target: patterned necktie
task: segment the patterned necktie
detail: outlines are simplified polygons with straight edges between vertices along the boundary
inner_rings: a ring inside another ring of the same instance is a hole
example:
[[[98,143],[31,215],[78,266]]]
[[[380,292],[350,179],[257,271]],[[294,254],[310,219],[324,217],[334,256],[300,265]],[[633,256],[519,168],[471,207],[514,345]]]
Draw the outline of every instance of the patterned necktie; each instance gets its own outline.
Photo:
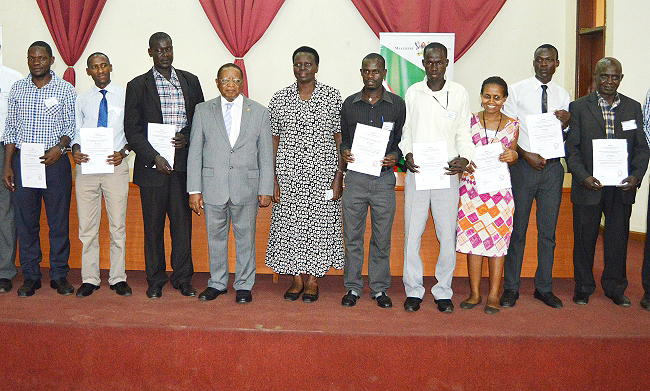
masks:
[[[541,105],[542,113],[546,113],[548,112],[547,91],[548,86],[547,85],[543,85],[541,86],[542,90],[541,101]]]
[[[224,121],[228,137],[230,137],[231,128],[232,124],[231,110],[233,105],[233,103],[226,103],[226,111],[224,117]]]
[[[97,126],[100,127],[107,127],[108,117],[108,111],[106,95],[107,91],[105,90],[100,90],[103,96],[100,102],[98,118]]]

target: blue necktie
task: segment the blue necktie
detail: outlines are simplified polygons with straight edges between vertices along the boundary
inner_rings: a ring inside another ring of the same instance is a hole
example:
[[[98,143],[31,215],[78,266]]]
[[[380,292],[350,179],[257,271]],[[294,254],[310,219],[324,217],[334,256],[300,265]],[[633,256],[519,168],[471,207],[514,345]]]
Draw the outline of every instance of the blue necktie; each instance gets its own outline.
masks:
[[[107,127],[108,117],[108,111],[106,95],[107,91],[105,90],[100,90],[103,96],[100,102],[98,118],[97,126],[100,127]]]
[[[232,124],[231,110],[233,105],[233,103],[226,103],[226,111],[224,117],[224,122],[227,132],[228,137],[230,137],[231,128]]]

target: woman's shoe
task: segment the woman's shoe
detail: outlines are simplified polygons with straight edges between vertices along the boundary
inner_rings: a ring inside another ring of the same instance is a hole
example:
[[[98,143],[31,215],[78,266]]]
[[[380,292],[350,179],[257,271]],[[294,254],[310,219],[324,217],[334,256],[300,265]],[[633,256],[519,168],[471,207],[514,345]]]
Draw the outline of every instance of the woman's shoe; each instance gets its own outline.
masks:
[[[499,308],[488,306],[490,305],[486,305],[484,309],[484,313],[489,314],[487,315],[492,315],[497,313],[501,310]]]
[[[469,302],[469,299],[466,300],[460,303],[460,308],[468,310],[474,308],[474,307],[482,302],[482,299],[477,302],[478,303],[473,303]]]
[[[298,300],[298,299],[303,292],[304,290],[304,285],[299,292],[290,292],[288,291],[284,293],[284,299],[288,301],[294,301]]]
[[[303,302],[309,303],[314,302],[318,300],[319,294],[318,287],[317,290],[315,294],[310,294],[304,293],[302,297]]]

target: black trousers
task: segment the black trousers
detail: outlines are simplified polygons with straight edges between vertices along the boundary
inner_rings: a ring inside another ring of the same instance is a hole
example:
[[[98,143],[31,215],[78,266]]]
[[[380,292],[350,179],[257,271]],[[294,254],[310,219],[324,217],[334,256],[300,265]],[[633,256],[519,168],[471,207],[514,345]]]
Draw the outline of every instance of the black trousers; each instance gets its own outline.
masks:
[[[575,292],[593,293],[596,287],[593,272],[595,247],[599,231],[601,216],[605,215],[605,224],[603,237],[604,245],[604,268],[601,280],[601,284],[605,295],[610,297],[624,294],[628,284],[626,276],[626,261],[629,227],[632,205],[623,203],[623,190],[617,187],[607,186],[602,189],[601,203],[594,205],[585,205],[573,204],[574,247],[573,252]]]
[[[650,241],[647,232],[650,228],[650,208],[648,208],[647,217],[647,224],[648,222],[645,241],[644,255],[642,267],[642,284],[645,294],[650,294]]]
[[[164,286],[169,279],[173,287],[178,288],[181,284],[191,282],[193,271],[193,265],[191,255],[191,235],[192,221],[191,210],[189,206],[189,196],[186,190],[187,172],[172,171],[166,178],[162,187],[140,187],[144,229],[144,242],[145,264],[148,285]],[[165,255],[164,232],[166,216],[169,216],[169,227],[172,247],[170,263],[173,271],[170,277],[167,276]]]

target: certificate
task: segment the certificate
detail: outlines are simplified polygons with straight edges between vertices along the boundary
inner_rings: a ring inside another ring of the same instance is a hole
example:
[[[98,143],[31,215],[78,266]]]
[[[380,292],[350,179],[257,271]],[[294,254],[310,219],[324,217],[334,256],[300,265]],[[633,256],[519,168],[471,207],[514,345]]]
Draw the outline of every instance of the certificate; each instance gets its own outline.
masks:
[[[100,128],[81,128],[80,133],[81,153],[88,155],[88,162],[81,162],[81,170],[82,174],[93,174],[114,173],[114,165],[107,163],[108,156],[114,154],[113,145],[113,128],[98,127]]]
[[[380,176],[382,165],[381,161],[385,156],[387,145],[389,140],[390,132],[384,129],[370,126],[358,123],[354,134],[354,138],[351,149],[351,152],[354,157],[354,162],[348,163],[347,168],[350,170],[374,176]]]
[[[628,164],[627,139],[593,139],[593,176],[600,181],[603,186],[620,186],[623,179],[628,178]]]
[[[530,115],[526,117],[526,121],[529,139],[530,140],[531,152],[537,153],[546,159],[564,157],[565,154],[561,123],[553,113],[543,113],[545,114]]]
[[[437,141],[435,142],[427,142],[413,143],[413,156],[415,165],[419,166],[418,171],[415,175],[416,190],[443,189],[450,188],[450,175],[447,175],[445,169],[448,165],[447,156],[447,141]]]
[[[160,155],[166,159],[170,166],[174,165],[175,148],[172,142],[176,132],[176,126],[169,124],[148,123],[148,140],[151,145],[158,153]]]
[[[21,178],[22,186],[29,188],[37,188],[46,189],[46,179],[45,164],[42,163],[40,157],[44,155],[45,147],[43,143],[22,143],[20,148]]]
[[[473,160],[476,166],[474,173],[474,178],[476,182],[478,194],[482,194],[509,188],[511,187],[510,176],[507,163],[499,161],[499,156],[504,150],[501,143],[491,143],[484,146],[477,146],[474,151]]]

